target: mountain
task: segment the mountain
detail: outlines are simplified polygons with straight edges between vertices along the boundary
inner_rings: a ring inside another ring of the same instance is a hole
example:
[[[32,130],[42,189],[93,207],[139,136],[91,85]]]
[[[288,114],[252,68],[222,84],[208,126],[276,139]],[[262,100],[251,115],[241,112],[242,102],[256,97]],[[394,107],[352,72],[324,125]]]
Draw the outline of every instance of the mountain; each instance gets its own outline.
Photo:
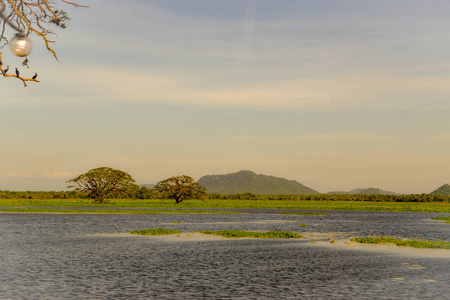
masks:
[[[445,184],[443,185],[431,193],[431,194],[448,195],[450,196],[450,186],[449,184]]]
[[[222,175],[206,175],[200,178],[197,182],[207,189],[207,193],[231,194],[246,193],[251,193],[263,195],[286,194],[319,194],[319,192],[307,187],[296,181],[272,176],[257,174],[251,171],[245,170],[233,173]]]
[[[400,194],[393,192],[389,191],[385,191],[378,188],[358,188],[360,189],[355,189],[351,191],[346,192],[344,191],[333,191],[326,193],[329,194],[372,194],[391,195],[400,195]]]

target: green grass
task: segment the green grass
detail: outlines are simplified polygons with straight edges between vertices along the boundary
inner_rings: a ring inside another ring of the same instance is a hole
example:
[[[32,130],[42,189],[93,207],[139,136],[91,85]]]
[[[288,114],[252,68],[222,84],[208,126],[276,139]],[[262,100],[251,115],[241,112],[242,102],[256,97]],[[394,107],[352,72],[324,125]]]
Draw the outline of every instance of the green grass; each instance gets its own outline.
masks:
[[[200,233],[217,235],[232,238],[245,238],[243,237],[252,238],[298,238],[302,237],[300,234],[292,232],[280,231],[258,232],[251,232],[235,230],[229,230],[213,231],[207,230],[209,231],[200,231]]]
[[[279,214],[284,215],[329,215],[325,213],[310,212],[283,212]]]
[[[394,238],[390,237],[380,237],[378,238],[357,238],[352,240],[360,243],[373,244],[393,244],[399,246],[407,246],[417,248],[429,248],[446,249],[450,249],[450,242],[446,241],[431,241],[409,240],[398,240]]]
[[[187,200],[177,204],[172,200],[164,200],[156,199],[144,200],[114,199],[110,200],[105,204],[96,204],[92,200],[82,199],[0,199],[0,207],[99,207],[108,208],[112,207],[147,208],[214,208],[261,209],[286,209],[309,210],[341,210],[364,211],[428,212],[433,212],[450,213],[450,203],[401,202],[379,202],[357,201],[331,201],[293,200],[222,200],[218,199],[204,200]]]
[[[69,214],[73,213],[94,214],[225,214],[230,213],[232,214],[240,212],[228,211],[204,210],[169,210],[141,209],[143,210],[136,209],[132,209],[128,210],[124,209],[119,210],[117,209],[69,209],[47,208],[8,208],[4,209],[0,209],[0,214],[1,212],[8,213],[64,213]]]
[[[299,227],[310,227],[308,225],[304,224],[299,224]]]
[[[178,230],[167,229],[161,228],[151,228],[149,229],[141,230],[137,230],[130,232],[131,234],[142,235],[164,235],[179,234],[182,232]]]
[[[437,217],[432,219],[433,220],[441,220],[446,221],[443,223],[449,223],[450,225],[450,216],[445,216],[441,217]]]

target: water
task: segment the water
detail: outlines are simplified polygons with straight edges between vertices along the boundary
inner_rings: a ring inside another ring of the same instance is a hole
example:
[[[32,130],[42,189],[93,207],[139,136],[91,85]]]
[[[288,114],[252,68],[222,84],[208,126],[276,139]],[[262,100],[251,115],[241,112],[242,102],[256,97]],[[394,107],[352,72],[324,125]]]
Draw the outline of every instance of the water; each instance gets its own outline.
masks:
[[[392,236],[450,240],[450,225],[428,220],[438,214],[363,212],[328,212],[329,216],[303,216],[279,215],[270,210],[262,211],[250,211],[246,214],[93,215],[69,214],[0,214],[0,299],[150,299],[329,299],[447,299],[450,294],[450,258],[410,256],[386,252],[360,251],[355,249],[311,244],[311,239],[287,240],[259,239],[188,241],[178,242],[171,239],[124,235],[131,230],[159,227],[180,229],[186,232],[210,229],[270,230],[274,229],[302,232],[306,235],[322,232],[325,237],[333,232],[350,232],[354,235],[382,234]],[[305,228],[298,228],[299,223],[310,225]]]

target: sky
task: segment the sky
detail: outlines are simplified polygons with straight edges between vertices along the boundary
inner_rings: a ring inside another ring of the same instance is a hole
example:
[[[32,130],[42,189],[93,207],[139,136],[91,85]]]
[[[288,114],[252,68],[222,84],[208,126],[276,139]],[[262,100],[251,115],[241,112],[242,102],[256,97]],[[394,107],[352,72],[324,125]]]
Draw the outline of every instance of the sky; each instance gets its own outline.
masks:
[[[33,37],[34,51],[30,56],[30,70],[21,69],[21,74],[38,72],[41,82],[25,88],[19,80],[0,78],[0,190],[65,190],[68,180],[91,169],[105,166],[126,171],[140,184],[154,183],[175,175],[189,175],[197,180],[203,175],[232,173],[243,170],[295,180],[321,192],[373,187],[400,193],[429,193],[450,180],[450,0],[382,0],[372,1],[350,0],[126,0],[80,0],[79,4],[87,4],[90,8],[74,8],[65,4],[60,5],[72,19],[65,30],[57,30],[54,47],[59,59],[58,63],[45,49],[38,37]],[[2,58],[9,64],[20,65],[21,60],[11,57],[6,48]]]

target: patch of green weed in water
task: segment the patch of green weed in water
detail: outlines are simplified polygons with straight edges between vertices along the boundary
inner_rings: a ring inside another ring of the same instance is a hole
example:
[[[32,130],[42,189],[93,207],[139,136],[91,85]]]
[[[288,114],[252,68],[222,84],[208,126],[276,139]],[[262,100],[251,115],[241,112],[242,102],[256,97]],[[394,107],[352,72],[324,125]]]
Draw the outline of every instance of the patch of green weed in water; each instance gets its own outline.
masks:
[[[161,228],[151,228],[149,229],[141,230],[137,230],[130,232],[131,234],[144,235],[164,235],[179,234],[182,232],[178,230],[167,229]]]
[[[253,232],[234,230],[228,230],[214,231],[209,230],[205,231],[201,231],[200,233],[218,235],[226,237],[235,238],[241,238],[245,237],[256,238],[298,238],[303,237],[299,234],[294,232],[280,231],[275,230],[267,232]]]
[[[394,238],[390,237],[381,237],[377,238],[357,238],[352,240],[360,243],[373,244],[393,244],[399,246],[407,246],[417,248],[425,248],[446,249],[450,249],[450,242],[437,240],[438,241],[431,241],[409,240],[398,240]]]
[[[439,220],[446,221],[443,223],[447,223],[450,224],[450,216],[445,216],[441,217],[437,217],[432,219],[433,220]]]

